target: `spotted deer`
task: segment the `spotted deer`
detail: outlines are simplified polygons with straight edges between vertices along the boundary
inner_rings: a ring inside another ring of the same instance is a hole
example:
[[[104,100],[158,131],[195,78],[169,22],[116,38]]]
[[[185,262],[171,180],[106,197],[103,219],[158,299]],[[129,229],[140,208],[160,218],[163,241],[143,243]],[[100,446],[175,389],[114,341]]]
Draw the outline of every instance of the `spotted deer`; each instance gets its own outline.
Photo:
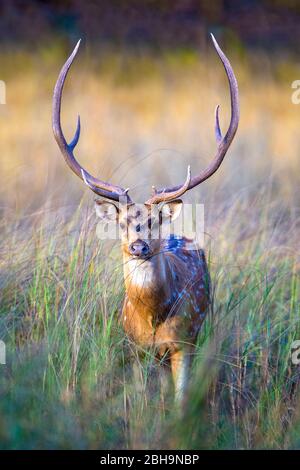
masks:
[[[229,127],[224,137],[221,132],[219,120],[219,105],[215,109],[215,133],[217,145],[216,153],[209,165],[196,176],[192,177],[189,166],[185,183],[176,186],[159,189],[153,188],[152,196],[141,207],[133,203],[128,193],[129,190],[94,177],[85,170],[76,160],[73,152],[80,135],[80,118],[78,117],[77,127],[73,140],[67,144],[61,126],[61,98],[66,77],[80,46],[80,40],[61,70],[54,89],[52,126],[55,138],[65,160],[70,169],[95,193],[103,199],[96,200],[96,209],[101,219],[109,223],[118,224],[121,233],[124,268],[125,296],[121,317],[126,334],[142,349],[153,347],[158,358],[167,357],[173,377],[176,398],[181,402],[186,395],[190,358],[199,331],[207,313],[210,301],[209,282],[209,274],[203,250],[196,246],[192,246],[193,241],[181,236],[162,236],[162,227],[171,223],[179,214],[182,207],[181,196],[213,175],[220,166],[237,130],[239,119],[239,106],[237,81],[229,61],[220,48],[213,35],[211,35],[214,47],[224,67],[228,79],[231,99],[231,117]],[[151,236],[157,228],[159,235],[155,237]]]

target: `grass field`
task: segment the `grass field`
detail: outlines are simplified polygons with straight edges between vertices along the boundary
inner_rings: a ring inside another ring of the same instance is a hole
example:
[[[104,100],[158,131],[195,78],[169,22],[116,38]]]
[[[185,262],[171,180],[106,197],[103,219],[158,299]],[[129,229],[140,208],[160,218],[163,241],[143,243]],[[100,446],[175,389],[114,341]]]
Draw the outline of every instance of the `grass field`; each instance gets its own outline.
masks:
[[[299,367],[291,363],[291,342],[300,338],[299,309],[300,166],[299,107],[291,103],[291,82],[300,77],[300,67],[291,60],[262,56],[230,55],[240,85],[241,119],[238,134],[219,172],[210,180],[189,194],[185,200],[205,203],[205,248],[212,276],[213,304],[198,340],[193,366],[189,404],[184,417],[180,419],[170,400],[161,396],[157,382],[157,367],[150,352],[140,364],[140,381],[144,390],[134,382],[130,358],[136,354],[135,348],[124,335],[118,321],[123,295],[122,260],[118,244],[100,242],[97,237],[92,195],[66,167],[51,133],[51,96],[57,74],[67,54],[58,47],[52,50],[42,47],[34,54],[24,52],[4,53],[0,56],[1,78],[7,85],[7,104],[0,107],[1,177],[1,287],[0,336],[7,346],[7,365],[0,365],[0,447],[6,449],[61,448],[213,448],[300,448]],[[161,56],[110,53],[100,54],[83,47],[68,81],[63,101],[63,122],[66,135],[70,137],[75,129],[77,113],[81,115],[83,130],[76,154],[81,163],[92,173],[133,188],[132,194],[138,203],[148,195],[152,184],[161,185],[182,180],[189,162],[194,174],[208,163],[215,149],[213,126],[215,104],[221,103],[221,123],[224,130],[229,116],[229,97],[223,68],[214,54],[199,57],[191,51],[167,52]]]

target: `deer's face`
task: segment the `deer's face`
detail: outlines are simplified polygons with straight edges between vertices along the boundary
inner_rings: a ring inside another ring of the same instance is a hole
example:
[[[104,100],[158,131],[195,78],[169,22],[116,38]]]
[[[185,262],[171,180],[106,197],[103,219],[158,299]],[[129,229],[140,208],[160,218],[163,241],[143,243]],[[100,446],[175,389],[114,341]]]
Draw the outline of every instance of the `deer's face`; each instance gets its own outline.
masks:
[[[178,217],[182,207],[182,200],[176,200],[162,205],[134,204],[135,203],[120,205],[110,202],[100,200],[96,202],[96,211],[98,216],[104,223],[117,224],[119,228],[119,232],[121,236],[123,252],[128,256],[134,258],[147,259],[154,255],[159,253],[161,248],[161,241],[164,236],[164,226],[169,225]]]

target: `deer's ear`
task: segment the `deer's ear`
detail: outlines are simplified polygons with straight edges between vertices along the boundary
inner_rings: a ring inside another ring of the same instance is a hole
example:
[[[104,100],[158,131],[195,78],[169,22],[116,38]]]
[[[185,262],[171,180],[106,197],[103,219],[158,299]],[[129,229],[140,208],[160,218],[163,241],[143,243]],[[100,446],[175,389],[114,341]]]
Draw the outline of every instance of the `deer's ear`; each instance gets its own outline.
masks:
[[[114,223],[118,222],[119,214],[119,209],[115,203],[99,200],[95,200],[95,207],[97,215],[100,219],[108,223]]]
[[[181,211],[183,203],[182,200],[178,199],[171,202],[165,203],[160,210],[160,219],[162,223],[170,222],[168,223],[170,223],[174,221],[179,215]]]

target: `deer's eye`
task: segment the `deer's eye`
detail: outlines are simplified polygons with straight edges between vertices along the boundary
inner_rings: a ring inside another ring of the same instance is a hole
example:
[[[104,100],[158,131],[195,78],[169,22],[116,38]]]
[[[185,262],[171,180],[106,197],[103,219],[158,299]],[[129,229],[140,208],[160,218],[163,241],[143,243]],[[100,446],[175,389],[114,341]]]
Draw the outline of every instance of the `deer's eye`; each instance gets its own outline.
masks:
[[[140,224],[139,223],[136,227],[136,232],[140,232],[141,228]]]

